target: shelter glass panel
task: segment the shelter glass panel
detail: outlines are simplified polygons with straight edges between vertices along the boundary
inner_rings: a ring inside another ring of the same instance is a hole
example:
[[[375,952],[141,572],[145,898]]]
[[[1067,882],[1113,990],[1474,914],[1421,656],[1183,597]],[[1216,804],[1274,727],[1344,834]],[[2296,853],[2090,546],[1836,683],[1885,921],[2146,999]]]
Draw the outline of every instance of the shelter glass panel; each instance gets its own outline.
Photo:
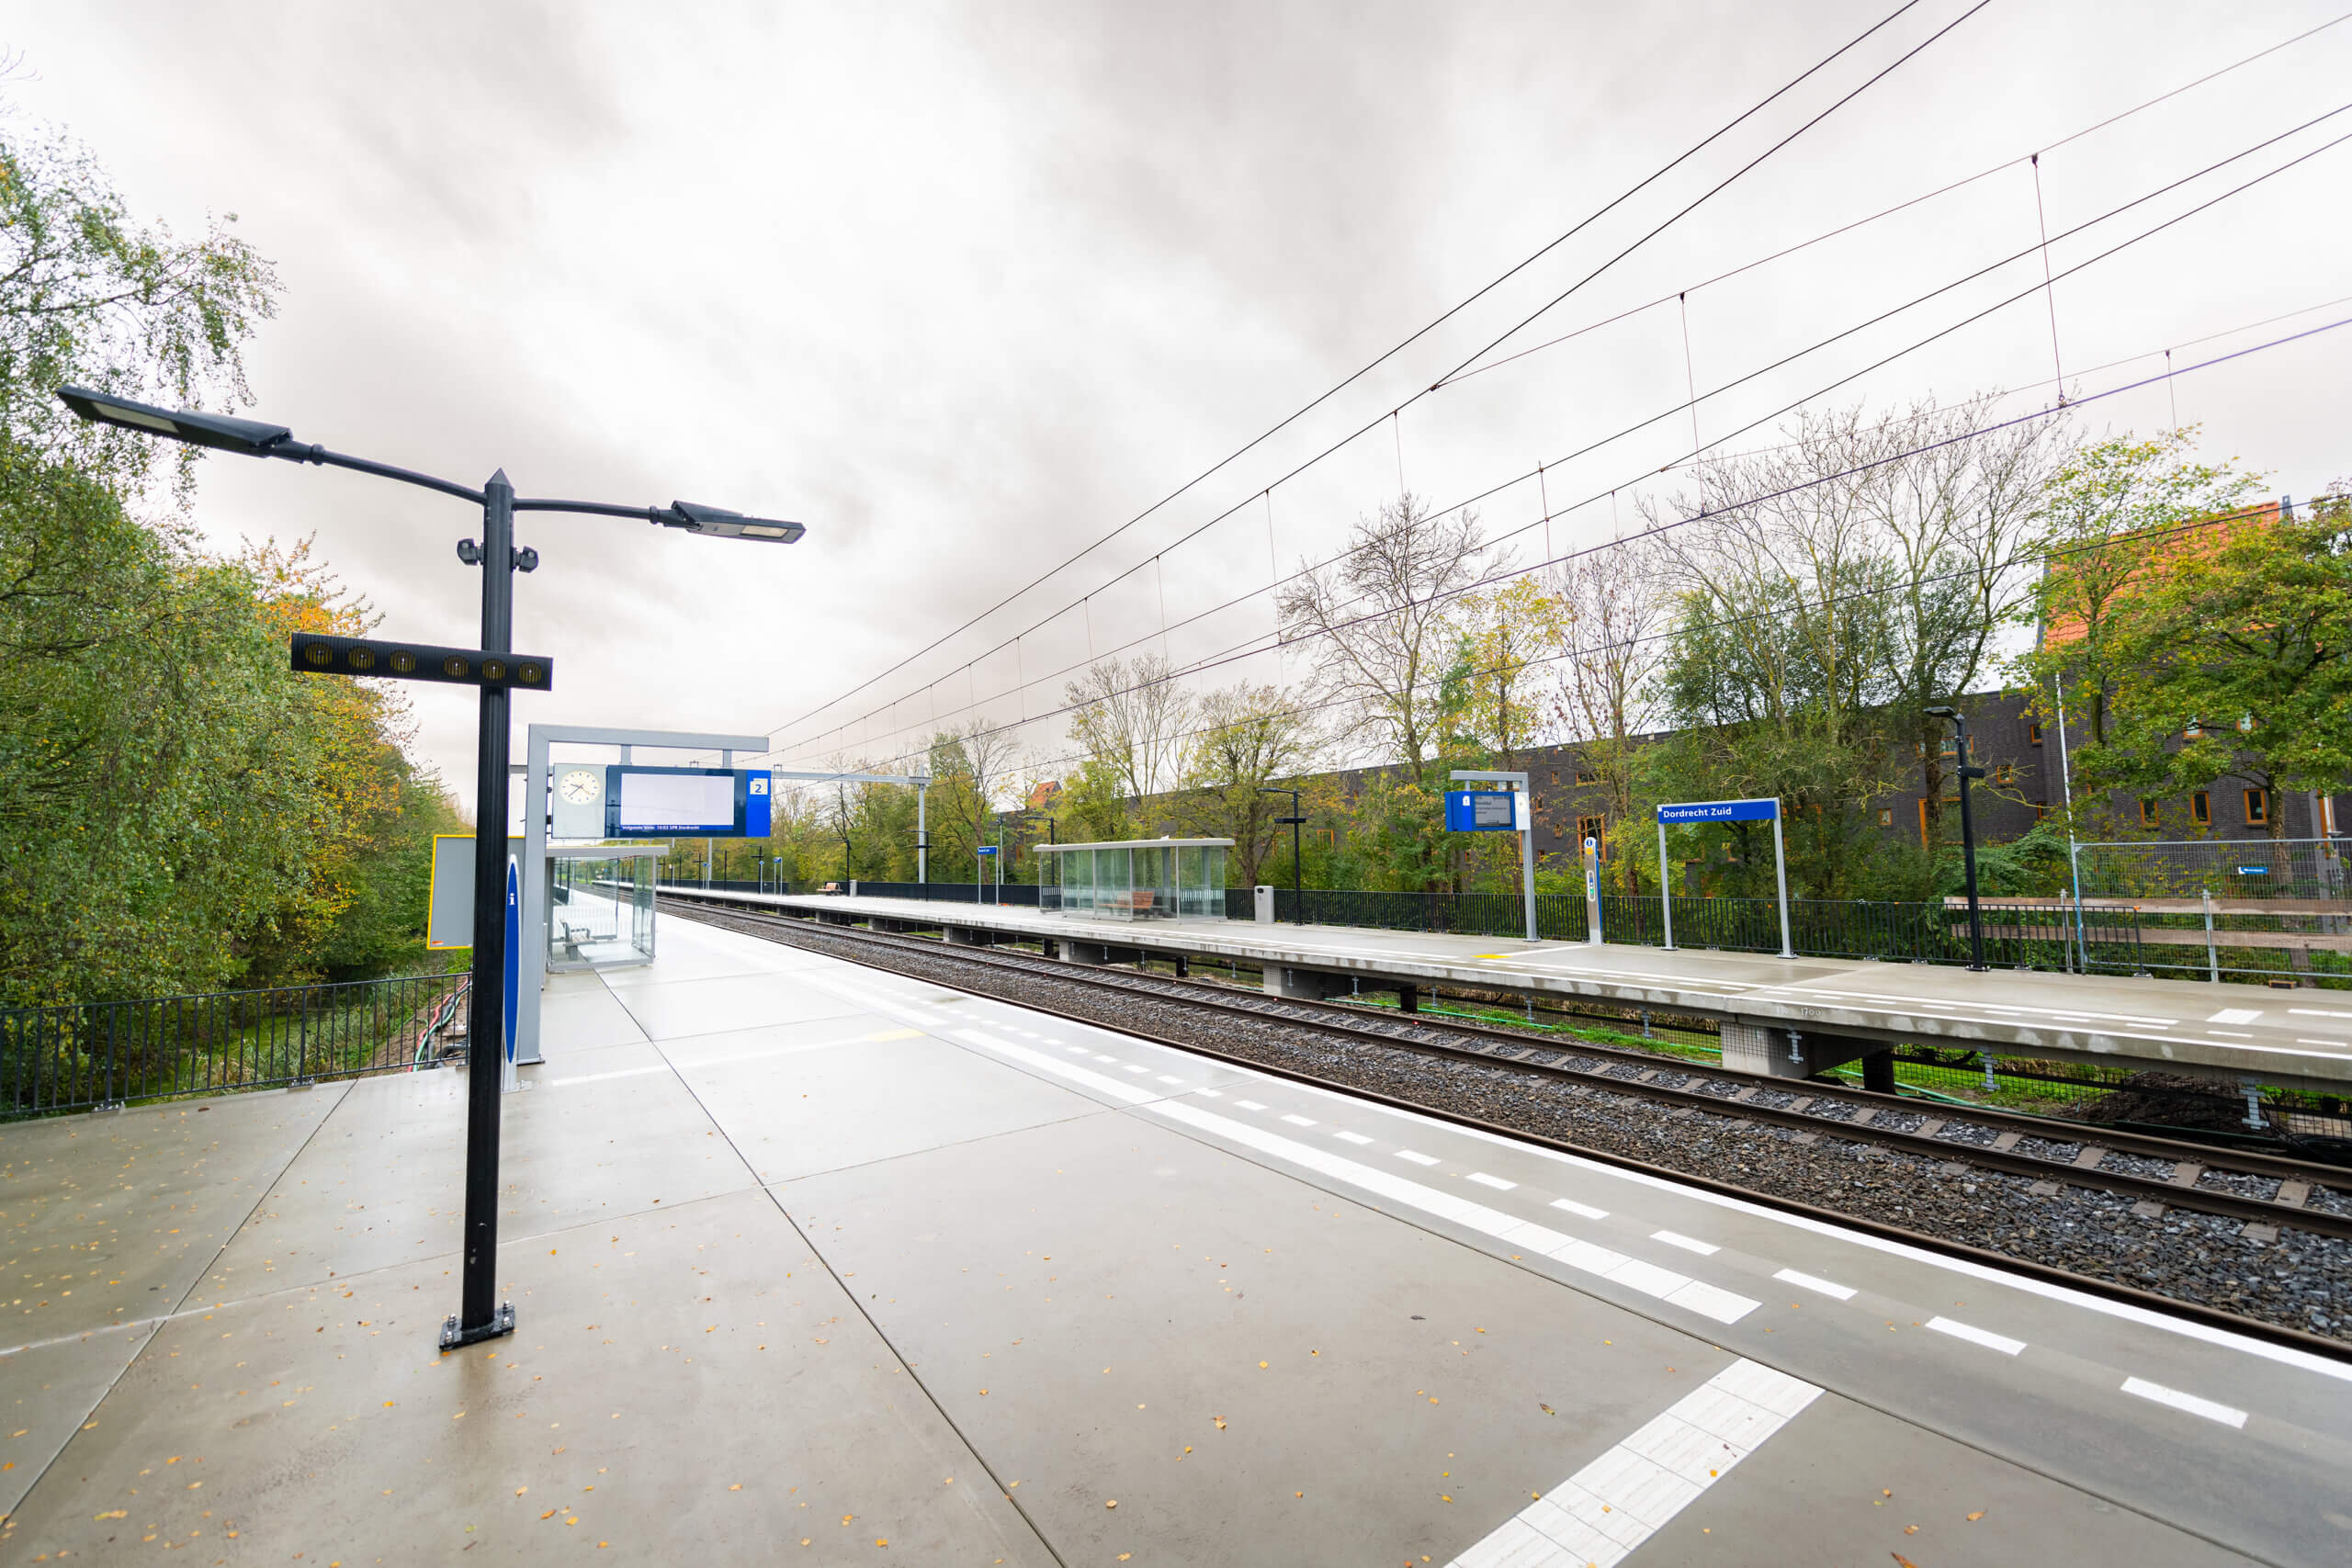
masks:
[[[547,863],[548,891],[547,967],[551,971],[608,968],[650,964],[655,953],[654,860],[645,855],[587,856],[566,854],[550,857]]]

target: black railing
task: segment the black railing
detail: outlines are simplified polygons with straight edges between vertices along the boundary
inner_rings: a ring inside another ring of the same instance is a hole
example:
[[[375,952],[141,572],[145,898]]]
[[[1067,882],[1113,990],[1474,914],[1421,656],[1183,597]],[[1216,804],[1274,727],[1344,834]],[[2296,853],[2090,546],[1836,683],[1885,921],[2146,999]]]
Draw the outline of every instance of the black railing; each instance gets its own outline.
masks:
[[[291,1085],[429,1066],[440,1037],[463,1033],[467,975],[450,974],[119,1001],[0,1010],[0,1120],[181,1096]]]
[[[1035,908],[1038,902],[1038,888],[1033,884],[1008,882],[1002,885],[946,882],[920,883],[860,880],[856,884],[860,896],[944,902],[980,903]],[[702,890],[814,896],[830,888],[846,894],[850,883],[763,882],[748,879],[714,879],[707,884],[696,878],[659,883],[660,889],[684,892]]]
[[[1966,911],[1943,903],[1793,899],[1790,908],[1790,947],[1800,955],[1961,964],[1969,962]],[[1523,898],[1505,894],[1306,889],[1303,895],[1306,923],[1508,937],[1525,934]],[[1781,950],[1779,907],[1774,899],[1677,897],[1672,903],[1673,936],[1677,948],[1773,953]],[[2065,969],[2079,967],[2072,909],[1987,904],[1982,909],[1987,962],[1997,965]],[[2130,973],[2150,967],[2134,910],[2085,909],[2081,944],[2094,971]],[[1665,919],[1657,897],[1602,896],[1602,935],[1612,943],[1663,946]],[[1537,895],[1536,929],[1541,941],[1581,942],[1589,938],[1587,904],[1580,895]],[[1285,887],[1274,889],[1274,919],[1284,924],[1298,919],[1301,896]],[[1231,889],[1227,899],[1228,919],[1254,919],[1253,890]]]

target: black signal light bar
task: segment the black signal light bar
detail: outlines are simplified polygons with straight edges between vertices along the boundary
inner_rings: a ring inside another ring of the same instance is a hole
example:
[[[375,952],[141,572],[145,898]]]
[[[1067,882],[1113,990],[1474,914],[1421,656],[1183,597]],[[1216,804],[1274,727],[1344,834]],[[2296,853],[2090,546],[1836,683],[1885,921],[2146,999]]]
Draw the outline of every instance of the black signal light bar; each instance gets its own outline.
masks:
[[[552,685],[552,662],[544,657],[524,654],[492,654],[474,649],[295,632],[290,644],[290,665],[297,672],[397,679],[526,690],[548,690]]]

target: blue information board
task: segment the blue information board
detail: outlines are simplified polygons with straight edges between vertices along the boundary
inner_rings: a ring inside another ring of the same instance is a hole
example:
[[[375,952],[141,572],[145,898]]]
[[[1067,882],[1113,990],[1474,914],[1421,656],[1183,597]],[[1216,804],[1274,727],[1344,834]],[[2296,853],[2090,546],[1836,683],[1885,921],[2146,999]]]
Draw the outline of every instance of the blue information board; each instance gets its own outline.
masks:
[[[623,838],[669,834],[699,838],[770,836],[773,777],[770,771],[647,766],[617,764],[605,767],[605,837]]]
[[[1767,798],[1662,805],[1657,808],[1657,819],[1661,825],[1774,820],[1780,816],[1779,800]]]
[[[1518,828],[1514,811],[1515,791],[1450,791],[1445,793],[1446,827],[1449,831],[1511,831]]]
[[[977,854],[982,857],[995,857],[1001,852],[996,846],[979,846],[977,851]]]

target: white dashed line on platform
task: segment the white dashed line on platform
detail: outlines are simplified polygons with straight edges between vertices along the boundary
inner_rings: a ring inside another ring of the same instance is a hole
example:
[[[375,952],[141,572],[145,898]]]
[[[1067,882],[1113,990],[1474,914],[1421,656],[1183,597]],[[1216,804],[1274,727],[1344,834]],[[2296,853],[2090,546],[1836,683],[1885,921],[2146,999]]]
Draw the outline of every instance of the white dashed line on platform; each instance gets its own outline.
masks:
[[[1113,1064],[1116,1063],[1116,1058],[1107,1055],[1097,1054],[1091,1057],[1095,1062],[1106,1064]]]
[[[1133,1064],[1128,1064],[1123,1068],[1127,1072],[1139,1075],[1148,1073],[1149,1069],[1145,1066]]]
[[[1372,1144],[1374,1140],[1368,1136],[1349,1131],[1340,1130],[1334,1133],[1335,1136],[1349,1143],[1361,1145]]]
[[[2211,1023],[2241,1024],[2253,1022],[2262,1015],[2260,1010],[2239,1009],[2224,1009],[2210,1016],[2207,1021]]]
[[[1435,1158],[1407,1148],[1396,1151],[1397,1156],[1425,1167],[1434,1167],[1441,1162]]]
[[[1669,1230],[1661,1229],[1651,1233],[1653,1239],[1703,1256],[1712,1255],[1720,1250],[1720,1247]]]
[[[1551,1201],[1551,1207],[1594,1220],[1608,1218],[1608,1211],[1567,1199],[1561,1198]]]
[[[2245,1411],[2132,1376],[2120,1385],[2123,1392],[2236,1428],[2243,1428],[2248,1416]]]
[[[1468,1177],[1469,1180],[1500,1190],[1514,1190],[1518,1183],[1483,1172],[1471,1172]]]
[[[1241,1109],[1253,1111],[1260,1111],[1268,1108],[1263,1104],[1250,1100],[1244,1099],[1236,1100],[1236,1105]]]
[[[1996,1334],[1970,1325],[1937,1315],[1928,1321],[1925,1326],[1941,1333],[1991,1348],[2009,1356],[2016,1356],[2026,1347],[2025,1342]]]
[[[1741,1359],[1523,1509],[1450,1563],[1447,1568],[1566,1568],[1620,1562],[1809,1404],[1821,1392],[1816,1386]]]
[[[1775,1280],[1842,1301],[1850,1300],[1856,1293],[1855,1289],[1790,1269],[1781,1269],[1773,1275]]]
[[[1180,1085],[1183,1080],[1177,1076],[1162,1074],[1158,1076],[1158,1081],[1170,1085]]]
[[[1311,1127],[1318,1124],[1315,1120],[1293,1113],[1285,1113],[1281,1118],[1283,1122],[1304,1127]]]

